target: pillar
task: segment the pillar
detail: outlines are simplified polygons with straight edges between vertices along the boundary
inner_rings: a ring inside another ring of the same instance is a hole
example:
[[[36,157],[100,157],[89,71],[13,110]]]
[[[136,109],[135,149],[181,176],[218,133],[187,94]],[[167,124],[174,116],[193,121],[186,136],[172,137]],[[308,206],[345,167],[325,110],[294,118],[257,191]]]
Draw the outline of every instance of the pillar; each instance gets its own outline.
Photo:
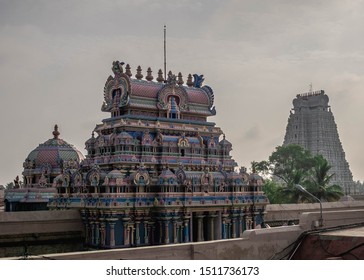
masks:
[[[109,222],[110,230],[110,247],[115,247],[115,222]]]
[[[95,223],[93,222],[91,222],[91,236],[90,245],[94,245],[95,243]]]
[[[105,222],[101,222],[100,225],[100,243],[101,247],[104,247],[106,242],[106,233]]]
[[[90,228],[88,222],[89,221],[84,221],[85,223],[85,244],[89,244],[90,240]]]
[[[203,222],[202,220],[204,216],[197,216],[198,225],[197,234],[197,241],[204,241],[203,228]]]
[[[140,245],[140,221],[136,221],[135,224],[135,237],[136,245]]]
[[[100,233],[99,222],[95,222],[94,233],[95,231],[95,244],[97,247],[100,243]]]
[[[238,220],[239,224],[239,237],[242,237],[243,231],[244,231],[243,226],[244,221],[243,216],[241,213]]]
[[[147,244],[145,245],[149,244],[149,237],[148,222],[146,221],[143,222],[144,230],[144,244]]]
[[[184,217],[183,224],[183,242],[185,242],[185,243],[190,241],[189,236],[189,221],[188,217]]]
[[[159,232],[158,243],[161,244],[162,244],[163,226],[163,223],[162,225],[163,221],[161,220],[159,220]]]
[[[123,233],[124,245],[126,246],[130,244],[129,237],[129,229],[128,224],[129,223],[125,222],[123,224]]]
[[[218,215],[212,214],[210,214],[209,217],[209,240],[214,240],[215,238],[215,228],[214,221],[217,216]]]
[[[234,216],[231,220],[232,230],[231,238],[232,236],[232,238],[236,238],[236,219]]]
[[[174,240],[173,241],[174,243],[178,243],[178,237],[177,226],[177,222],[174,218],[173,223],[173,236]]]
[[[164,243],[167,244],[169,243],[169,220],[165,220],[164,223]]]

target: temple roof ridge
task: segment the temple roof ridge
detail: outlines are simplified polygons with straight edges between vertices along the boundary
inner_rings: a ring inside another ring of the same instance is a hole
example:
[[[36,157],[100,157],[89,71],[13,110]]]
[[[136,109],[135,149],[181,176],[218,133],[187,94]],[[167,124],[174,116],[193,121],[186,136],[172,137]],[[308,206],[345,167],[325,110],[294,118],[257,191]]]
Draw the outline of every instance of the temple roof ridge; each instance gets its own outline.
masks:
[[[136,73],[133,78],[130,65],[126,63],[125,72],[123,68],[124,62],[114,61],[111,69],[116,77],[120,76],[123,74],[129,77],[130,80],[142,82],[146,82],[148,83],[153,82],[157,84],[164,84],[169,83],[171,79],[179,86],[192,87],[198,88],[202,87],[202,84],[204,80],[204,75],[200,74],[188,74],[186,83],[184,82],[182,73],[180,71],[176,76],[170,69],[168,72],[168,76],[166,80],[164,78],[162,69],[159,69],[157,78],[155,80],[152,74],[152,67],[147,67],[146,73],[145,77],[142,73],[142,68],[139,64],[136,69]],[[112,78],[112,76],[109,76],[109,79]]]

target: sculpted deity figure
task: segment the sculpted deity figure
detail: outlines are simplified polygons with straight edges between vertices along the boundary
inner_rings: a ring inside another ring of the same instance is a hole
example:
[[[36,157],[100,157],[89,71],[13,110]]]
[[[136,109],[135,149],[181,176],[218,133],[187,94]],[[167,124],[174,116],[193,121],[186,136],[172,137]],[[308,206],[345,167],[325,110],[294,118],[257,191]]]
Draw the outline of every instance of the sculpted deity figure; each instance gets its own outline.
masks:
[[[113,72],[115,75],[119,75],[119,74],[123,73],[123,68],[121,67],[125,64],[124,62],[114,61],[112,65],[112,68],[111,68]]]
[[[15,180],[14,178],[14,188],[20,188],[20,183],[19,176],[16,176]]]

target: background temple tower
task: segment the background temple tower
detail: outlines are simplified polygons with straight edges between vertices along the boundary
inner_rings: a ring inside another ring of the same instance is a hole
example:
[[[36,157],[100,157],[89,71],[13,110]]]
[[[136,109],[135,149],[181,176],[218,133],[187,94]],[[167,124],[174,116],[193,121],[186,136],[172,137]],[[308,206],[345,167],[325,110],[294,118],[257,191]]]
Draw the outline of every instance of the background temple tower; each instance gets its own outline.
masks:
[[[345,158],[345,153],[339,138],[337,127],[334,117],[328,104],[329,98],[322,89],[318,91],[311,91],[307,93],[298,94],[293,101],[293,108],[290,113],[283,145],[294,144],[300,145],[311,152],[313,155],[320,154],[326,158],[332,167],[331,172],[335,174],[332,179],[331,183],[340,185],[346,194],[350,194],[353,186],[353,180],[349,165]]]

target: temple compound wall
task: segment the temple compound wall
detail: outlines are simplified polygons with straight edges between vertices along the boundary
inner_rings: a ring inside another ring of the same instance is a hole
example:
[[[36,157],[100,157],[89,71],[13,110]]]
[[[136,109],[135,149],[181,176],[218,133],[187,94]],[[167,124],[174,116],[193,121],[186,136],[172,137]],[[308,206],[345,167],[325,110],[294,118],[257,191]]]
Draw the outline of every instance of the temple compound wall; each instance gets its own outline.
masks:
[[[159,70],[157,80],[153,81],[152,70],[148,68],[145,81],[139,65],[134,79],[128,64],[123,68],[124,63],[115,60],[112,67],[114,75],[108,77],[104,89],[104,100],[101,110],[111,115],[95,127],[91,138],[86,141],[87,154],[80,164],[63,170],[53,181],[53,186],[58,192],[48,203],[48,207],[53,210],[72,209],[80,209],[85,228],[86,244],[98,248],[111,248],[194,242],[242,237],[244,231],[259,226],[264,226],[264,214],[268,200],[262,190],[263,179],[255,173],[248,174],[245,168],[235,171],[237,165],[230,155],[233,146],[226,138],[221,129],[206,119],[216,114],[214,103],[214,93],[211,87],[203,84],[203,75],[189,75],[185,86],[181,72],[177,76],[169,72],[167,80],[163,79],[163,72]]]
[[[31,258],[69,260],[111,260],[130,259],[135,260],[139,259],[148,260],[225,260],[264,260],[271,259],[297,240],[302,233],[314,229],[314,225],[320,216],[319,207],[315,204],[296,204],[294,205],[281,205],[279,209],[275,209],[273,215],[280,220],[282,215],[288,218],[291,212],[301,212],[298,216],[299,222],[295,225],[291,225],[258,229],[252,229],[244,231],[241,237],[230,239],[162,245],[102,250],[79,251],[75,245],[73,252],[53,254],[56,248],[44,239],[39,248],[29,247],[28,253]],[[23,233],[38,232],[39,239],[43,237],[46,229],[49,235],[59,236],[60,232],[68,232],[71,228],[80,230],[82,226],[82,221],[78,211],[66,210],[68,211],[41,211],[41,214],[46,213],[54,218],[45,220],[43,216],[39,216],[39,212],[17,213],[0,213],[0,227],[2,219],[1,214],[6,216],[12,214],[12,225],[7,222],[7,233],[13,233],[12,237],[15,241],[15,233],[19,234],[17,226],[24,228],[24,224],[31,224],[30,230]],[[325,228],[341,227],[347,225],[364,224],[364,201],[348,201],[340,203],[334,202],[323,204],[323,223]],[[3,255],[4,250],[13,250],[13,248],[5,248],[0,245],[0,257],[11,256],[23,256],[23,251],[19,251],[17,255]],[[24,213],[33,216],[29,221],[24,220]],[[78,221],[72,219],[74,215],[78,216]],[[0,232],[0,240],[4,239]],[[278,216],[277,211],[282,211]]]
[[[32,211],[10,212],[0,212],[0,257],[20,257],[41,255],[53,253],[71,252],[84,250],[84,228],[82,222],[81,216],[78,210],[69,210],[65,211]]]

